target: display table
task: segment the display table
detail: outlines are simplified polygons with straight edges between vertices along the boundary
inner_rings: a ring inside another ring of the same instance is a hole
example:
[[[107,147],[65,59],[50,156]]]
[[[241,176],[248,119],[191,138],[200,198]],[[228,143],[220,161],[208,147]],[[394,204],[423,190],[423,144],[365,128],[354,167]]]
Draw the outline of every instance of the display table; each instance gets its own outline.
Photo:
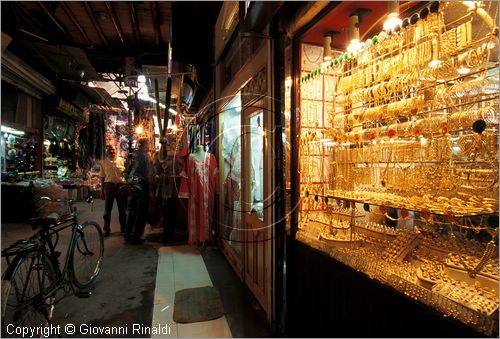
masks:
[[[286,326],[288,335],[296,337],[452,337],[483,337],[483,334],[450,317],[446,317],[433,309],[358,271],[299,241],[287,237],[287,301],[287,313]]]

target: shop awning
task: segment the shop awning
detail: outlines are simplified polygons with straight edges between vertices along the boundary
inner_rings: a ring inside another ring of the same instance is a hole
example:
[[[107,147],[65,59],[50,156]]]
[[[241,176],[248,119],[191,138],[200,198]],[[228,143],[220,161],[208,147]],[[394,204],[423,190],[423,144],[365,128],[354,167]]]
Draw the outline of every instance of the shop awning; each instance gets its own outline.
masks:
[[[50,95],[55,93],[56,87],[47,79],[9,51],[6,50],[2,52],[1,65],[1,79],[17,87],[36,98],[40,99],[45,95]]]

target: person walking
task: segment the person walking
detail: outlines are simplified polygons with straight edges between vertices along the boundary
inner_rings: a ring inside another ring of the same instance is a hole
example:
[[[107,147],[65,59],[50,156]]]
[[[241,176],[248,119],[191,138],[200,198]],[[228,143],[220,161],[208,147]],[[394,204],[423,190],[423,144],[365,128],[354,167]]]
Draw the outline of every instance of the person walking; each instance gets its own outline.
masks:
[[[105,200],[105,212],[103,216],[104,222],[104,236],[109,237],[111,230],[110,224],[111,220],[111,214],[114,202],[115,199],[118,207],[120,228],[122,233],[125,231],[126,221],[127,191],[126,193],[124,174],[124,162],[123,158],[117,156],[116,148],[112,147],[108,147],[107,158],[101,162],[99,177],[100,175],[102,191],[101,190],[102,199]]]
[[[147,139],[139,139],[137,145],[137,150],[136,150],[131,163],[131,168],[128,177],[129,190],[128,209],[127,219],[124,237],[126,241],[132,244],[138,244],[145,241],[141,238],[144,230],[147,217],[149,204],[149,195],[151,187],[153,172],[153,166],[149,154],[149,143]]]
[[[177,219],[177,211],[178,192],[180,184],[180,178],[181,166],[175,152],[175,139],[169,141],[168,146],[166,145],[156,154],[154,166],[155,170],[157,184],[155,193],[159,203],[161,225],[163,229],[163,243],[174,243],[175,228]]]

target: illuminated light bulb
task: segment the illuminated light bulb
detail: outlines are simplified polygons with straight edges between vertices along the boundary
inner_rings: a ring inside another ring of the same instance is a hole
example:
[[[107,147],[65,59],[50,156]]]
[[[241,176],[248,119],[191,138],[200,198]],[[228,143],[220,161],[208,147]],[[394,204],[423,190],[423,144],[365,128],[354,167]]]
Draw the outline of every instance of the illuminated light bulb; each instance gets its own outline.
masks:
[[[140,125],[138,125],[135,129],[135,133],[138,134],[142,134],[143,132],[143,127]]]
[[[351,53],[356,54],[360,51],[361,51],[363,45],[361,43],[359,39],[353,39],[348,47],[347,51]]]
[[[146,77],[143,75],[139,75],[137,79],[138,83],[146,83]]]
[[[401,27],[402,23],[402,20],[398,17],[398,13],[394,12],[388,15],[388,19],[384,22],[383,27],[386,32],[393,32],[397,26]]]

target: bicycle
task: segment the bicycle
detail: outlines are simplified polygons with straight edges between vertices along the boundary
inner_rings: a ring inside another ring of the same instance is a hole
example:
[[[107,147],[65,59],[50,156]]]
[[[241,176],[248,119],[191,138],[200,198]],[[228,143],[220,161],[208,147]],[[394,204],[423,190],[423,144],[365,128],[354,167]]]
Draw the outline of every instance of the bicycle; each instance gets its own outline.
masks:
[[[8,266],[2,278],[2,337],[6,337],[17,327],[37,327],[50,325],[54,308],[57,303],[71,292],[78,297],[90,297],[90,292],[81,290],[88,288],[95,280],[100,272],[103,260],[104,244],[103,234],[100,226],[95,222],[89,221],[79,224],[76,209],[73,205],[73,200],[54,200],[45,196],[40,199],[67,203],[69,213],[61,217],[52,214],[47,217],[30,219],[33,230],[40,229],[27,240],[19,240],[2,251],[1,255],[6,258]],[[71,236],[66,252],[65,262],[62,269],[59,260],[60,252],[56,250],[61,231],[71,227]],[[66,293],[57,301],[56,297],[61,288]],[[91,196],[86,200],[92,207],[93,201]]]

